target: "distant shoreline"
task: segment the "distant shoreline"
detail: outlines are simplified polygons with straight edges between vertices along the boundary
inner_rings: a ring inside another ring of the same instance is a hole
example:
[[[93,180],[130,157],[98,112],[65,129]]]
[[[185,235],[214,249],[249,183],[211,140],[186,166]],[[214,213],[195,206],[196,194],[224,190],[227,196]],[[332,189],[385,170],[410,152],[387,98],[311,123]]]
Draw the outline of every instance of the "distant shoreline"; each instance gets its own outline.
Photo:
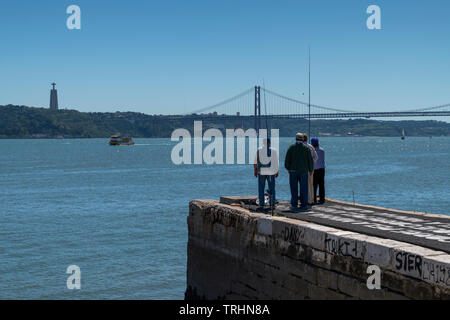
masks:
[[[10,137],[0,137],[0,140],[77,140],[100,139],[104,139],[108,140],[111,137],[82,137],[62,138],[58,138],[52,137],[44,138],[22,137],[18,138]],[[337,136],[317,136],[320,138],[378,138],[399,138],[401,137],[393,136],[351,136],[345,135],[341,136],[335,135]],[[172,139],[169,137],[133,137],[133,139]],[[409,138],[429,138],[430,136],[408,136],[406,140]],[[433,138],[450,137],[450,135],[446,136],[442,134],[441,136],[431,136]],[[278,138],[292,138],[292,136],[281,136]]]
[[[193,132],[194,121],[202,121],[203,131],[210,129],[217,129],[223,132],[227,129],[237,129],[242,128],[246,130],[254,127],[254,117],[245,115],[228,116],[208,114],[190,115],[149,115],[135,112],[95,113],[89,113],[63,109],[57,110],[20,106],[6,105],[8,106],[0,106],[0,139],[61,139],[106,138],[118,134],[135,138],[170,138],[174,130],[181,128]],[[432,120],[400,120],[390,121],[359,119],[316,119],[311,121],[311,136],[326,137],[401,137],[403,129],[408,137],[450,136],[450,123]],[[279,128],[279,137],[292,137],[298,132],[306,132],[308,127],[308,121],[304,119],[279,119],[275,118],[268,121],[269,128]]]

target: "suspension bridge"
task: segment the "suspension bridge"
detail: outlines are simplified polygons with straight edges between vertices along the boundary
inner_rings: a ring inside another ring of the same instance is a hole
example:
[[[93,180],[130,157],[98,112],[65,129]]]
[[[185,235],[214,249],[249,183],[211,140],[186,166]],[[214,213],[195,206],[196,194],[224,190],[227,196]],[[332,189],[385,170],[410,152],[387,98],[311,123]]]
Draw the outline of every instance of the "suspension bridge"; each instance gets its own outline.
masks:
[[[272,118],[334,119],[375,118],[416,117],[433,117],[450,116],[450,104],[441,105],[408,110],[403,110],[384,112],[361,112],[326,106],[317,105],[291,98],[259,86],[255,86],[237,95],[213,105],[196,110],[182,116],[184,117],[203,118],[208,117],[227,116],[231,117],[248,116],[255,116],[255,128],[261,128],[260,124],[261,116]]]

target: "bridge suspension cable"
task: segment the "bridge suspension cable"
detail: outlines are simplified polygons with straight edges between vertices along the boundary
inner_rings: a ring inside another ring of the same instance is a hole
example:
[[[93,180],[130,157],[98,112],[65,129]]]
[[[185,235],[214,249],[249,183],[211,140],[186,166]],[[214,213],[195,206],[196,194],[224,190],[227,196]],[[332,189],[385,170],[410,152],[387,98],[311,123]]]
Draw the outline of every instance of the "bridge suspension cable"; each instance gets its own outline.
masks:
[[[204,112],[219,108],[225,105],[235,101],[247,95],[252,92],[253,92],[254,88],[253,87],[235,96],[228,99],[222,101],[216,104],[206,107],[199,109],[189,113],[187,114],[193,114],[204,113]]]
[[[437,106],[400,111],[374,112],[361,112],[326,106],[314,104],[310,104],[311,108],[311,118],[370,118],[377,117],[381,118],[398,117],[413,117],[417,116],[421,117],[430,116],[450,116],[450,104],[445,104]],[[264,95],[264,107],[266,116],[282,118],[304,118],[308,116],[309,112],[307,102],[292,98],[286,96],[262,87]],[[256,89],[253,87],[235,96],[210,106],[199,109],[184,115],[196,116],[208,112],[213,113],[212,116],[217,115],[244,115],[249,116],[254,114],[255,98],[253,94]]]
[[[432,107],[428,107],[416,109],[404,111],[407,112],[419,112],[432,111],[445,108],[448,107],[450,107],[450,104],[443,104],[445,105],[441,105]]]
[[[268,89],[265,89],[266,92],[270,94],[280,98],[291,102],[300,104],[305,106],[309,106],[308,102],[301,101],[296,99],[285,96],[275,92]],[[315,108],[320,109],[323,111],[327,111],[340,112],[346,113],[355,112],[353,111],[352,111],[323,106],[314,104],[310,104],[310,106]]]

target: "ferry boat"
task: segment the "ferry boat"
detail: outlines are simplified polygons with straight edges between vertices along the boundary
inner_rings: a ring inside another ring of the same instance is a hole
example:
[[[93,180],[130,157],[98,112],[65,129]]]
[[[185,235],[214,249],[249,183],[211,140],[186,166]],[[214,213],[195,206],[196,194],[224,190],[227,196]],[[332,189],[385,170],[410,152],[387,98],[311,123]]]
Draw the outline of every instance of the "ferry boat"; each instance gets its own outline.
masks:
[[[122,137],[118,135],[115,135],[110,137],[109,145],[114,145],[123,146],[121,145],[128,146],[133,145],[135,144],[131,137]]]

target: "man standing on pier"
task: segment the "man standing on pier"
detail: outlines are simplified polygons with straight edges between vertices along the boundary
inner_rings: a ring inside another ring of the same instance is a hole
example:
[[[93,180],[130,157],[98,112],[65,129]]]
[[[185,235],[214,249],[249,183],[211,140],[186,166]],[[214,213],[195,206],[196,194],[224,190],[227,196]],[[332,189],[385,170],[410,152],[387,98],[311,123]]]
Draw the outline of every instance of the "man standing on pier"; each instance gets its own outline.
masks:
[[[314,171],[308,175],[308,204],[312,206],[315,202],[315,196],[314,198],[315,193],[313,193],[314,189],[313,184],[313,179]],[[312,145],[308,143],[308,136],[309,135],[305,134],[303,136],[303,140],[304,144],[308,147],[311,153],[313,160],[314,165],[318,160],[318,156],[315,149]]]
[[[290,146],[287,152],[285,160],[285,167],[289,173],[289,179],[291,194],[291,208],[294,209],[298,207],[298,187],[300,183],[300,210],[308,210],[308,175],[312,174],[314,167],[312,155],[310,150],[303,141],[303,134],[297,132],[296,139],[296,143]]]
[[[311,143],[315,150],[318,156],[318,160],[315,162],[314,169],[314,203],[317,204],[317,189],[319,189],[319,204],[323,204],[325,201],[325,185],[324,181],[325,173],[325,151],[319,145],[319,138],[312,138]]]
[[[264,191],[267,180],[269,191],[269,202],[271,207],[274,207],[276,203],[275,190],[275,180],[278,176],[279,164],[278,154],[276,150],[271,147],[271,143],[270,139],[263,139],[263,147],[259,148],[256,154],[254,165],[254,174],[258,179],[258,194],[259,206],[262,208],[265,204],[265,195]]]

